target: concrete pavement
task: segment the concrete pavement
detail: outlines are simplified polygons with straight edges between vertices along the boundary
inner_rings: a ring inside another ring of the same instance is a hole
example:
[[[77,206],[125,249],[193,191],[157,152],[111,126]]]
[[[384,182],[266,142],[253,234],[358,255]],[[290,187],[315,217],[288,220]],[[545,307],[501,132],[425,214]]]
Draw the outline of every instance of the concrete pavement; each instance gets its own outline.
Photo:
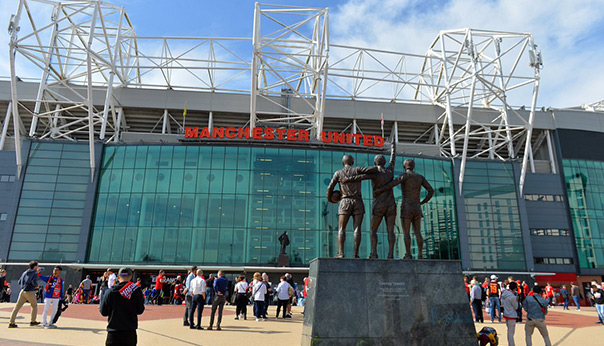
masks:
[[[182,326],[183,306],[163,306],[147,306],[145,313],[140,317],[138,335],[139,345],[212,345],[228,345],[259,344],[265,346],[287,346],[300,344],[302,328],[302,308],[293,307],[293,319],[274,319],[275,307],[269,307],[269,320],[265,322],[256,322],[249,307],[248,320],[234,320],[234,307],[226,305],[222,325],[222,331],[192,330]],[[72,305],[63,314],[57,324],[58,328],[49,330],[38,327],[29,327],[29,306],[25,306],[20,312],[17,321],[19,328],[7,329],[10,314],[14,304],[2,303],[0,307],[0,345],[103,345],[106,337],[106,319],[99,315],[97,305]],[[579,312],[572,310],[563,312],[561,308],[551,310],[547,318],[548,328],[553,345],[596,345],[604,336],[604,326],[595,324],[597,316],[594,308],[585,308]],[[485,313],[486,323],[475,325],[478,331],[484,326],[492,326],[498,331],[501,346],[507,345],[505,324],[491,323],[489,318]],[[515,339],[517,346],[525,345],[524,324],[517,324]],[[210,308],[206,306],[203,313],[202,326],[207,327],[209,320]],[[544,345],[541,335],[536,330],[533,339],[533,346]],[[41,321],[41,306],[39,306],[39,321]]]

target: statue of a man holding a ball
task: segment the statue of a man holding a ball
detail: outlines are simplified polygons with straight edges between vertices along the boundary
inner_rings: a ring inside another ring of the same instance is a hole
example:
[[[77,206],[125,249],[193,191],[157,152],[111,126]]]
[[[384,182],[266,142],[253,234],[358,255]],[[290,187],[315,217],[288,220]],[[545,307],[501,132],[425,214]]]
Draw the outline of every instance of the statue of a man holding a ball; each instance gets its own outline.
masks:
[[[361,193],[361,180],[347,181],[350,178],[360,175],[369,174],[373,174],[377,172],[377,167],[353,167],[354,161],[352,155],[344,155],[342,160],[343,168],[335,172],[332,179],[327,188],[327,199],[334,203],[340,202],[338,213],[338,223],[339,229],[338,234],[339,250],[336,258],[344,258],[344,246],[346,238],[346,227],[351,215],[353,219],[354,241],[354,258],[359,258],[359,251],[361,240],[361,226],[365,210]],[[339,183],[342,191],[334,191],[335,186]]]

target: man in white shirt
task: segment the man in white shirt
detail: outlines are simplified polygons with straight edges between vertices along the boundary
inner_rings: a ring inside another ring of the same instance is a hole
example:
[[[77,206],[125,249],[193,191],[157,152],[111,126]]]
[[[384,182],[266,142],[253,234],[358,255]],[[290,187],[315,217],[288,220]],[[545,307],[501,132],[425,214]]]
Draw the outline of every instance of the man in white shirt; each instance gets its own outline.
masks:
[[[189,326],[189,312],[191,308],[192,301],[192,297],[191,293],[189,289],[191,281],[196,277],[197,266],[192,266],[187,277],[186,278],[184,284],[184,288],[183,292],[185,293],[185,309],[183,317],[183,326]]]
[[[205,301],[206,291],[206,282],[203,277],[203,272],[200,268],[197,271],[197,276],[191,280],[188,290],[191,294],[192,298],[192,301],[189,313],[189,319],[190,329],[195,329],[202,330],[201,323],[202,314]],[[198,309],[197,320],[197,325],[194,324],[194,314],[196,309]]]
[[[265,322],[266,318],[266,313],[264,309],[264,304],[265,296],[267,292],[267,288],[264,282],[260,273],[254,273],[254,279],[253,284],[252,293],[254,300],[254,313],[256,317],[256,321],[260,321],[261,317]]]
[[[116,283],[117,281],[117,277],[115,273],[110,269],[107,269],[108,277],[108,288],[112,288]]]
[[[278,318],[281,307],[283,307],[283,319],[287,318],[286,317],[286,311],[290,296],[289,293],[290,288],[294,289],[287,281],[286,276],[281,276],[280,279],[281,280],[276,290],[278,295],[278,304],[276,314],[276,318]]]

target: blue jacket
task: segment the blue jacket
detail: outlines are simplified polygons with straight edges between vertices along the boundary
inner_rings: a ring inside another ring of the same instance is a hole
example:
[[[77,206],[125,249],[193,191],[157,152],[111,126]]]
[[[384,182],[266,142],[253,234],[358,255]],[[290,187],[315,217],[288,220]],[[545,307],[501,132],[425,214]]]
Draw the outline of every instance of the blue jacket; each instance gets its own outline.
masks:
[[[226,296],[228,288],[228,279],[224,277],[219,277],[214,280],[214,291],[217,293],[221,291],[222,295]]]
[[[21,276],[18,282],[20,286],[23,291],[34,291],[38,288],[35,287],[38,286],[38,275],[37,271],[32,269],[27,269]]]
[[[532,319],[545,319],[545,315],[547,315],[547,311],[548,303],[540,296],[535,295],[526,297],[523,303],[523,308],[527,313],[527,318]],[[540,307],[539,302],[541,305]]]
[[[47,276],[40,276],[40,279],[46,283],[44,290],[44,298],[55,298],[64,299],[64,281],[61,277]],[[52,277],[52,280],[49,284],[49,281]]]

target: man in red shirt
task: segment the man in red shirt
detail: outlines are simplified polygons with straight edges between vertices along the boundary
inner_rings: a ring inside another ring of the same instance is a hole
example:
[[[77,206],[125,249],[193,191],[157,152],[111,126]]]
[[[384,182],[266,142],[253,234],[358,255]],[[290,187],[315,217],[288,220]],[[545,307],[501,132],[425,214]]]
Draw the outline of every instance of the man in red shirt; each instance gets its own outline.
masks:
[[[546,295],[549,306],[553,308],[554,306],[553,300],[554,296],[554,292],[553,288],[549,282],[548,282],[545,288],[546,291]]]
[[[470,298],[470,286],[467,281],[468,279],[468,277],[466,276],[464,276],[464,283],[466,290],[467,295],[468,297],[468,301]]]
[[[156,291],[156,295],[154,298],[157,302],[157,306],[162,305],[162,298],[163,285],[165,282],[165,272],[164,270],[160,270],[158,275],[156,278],[156,283],[155,287]]]

